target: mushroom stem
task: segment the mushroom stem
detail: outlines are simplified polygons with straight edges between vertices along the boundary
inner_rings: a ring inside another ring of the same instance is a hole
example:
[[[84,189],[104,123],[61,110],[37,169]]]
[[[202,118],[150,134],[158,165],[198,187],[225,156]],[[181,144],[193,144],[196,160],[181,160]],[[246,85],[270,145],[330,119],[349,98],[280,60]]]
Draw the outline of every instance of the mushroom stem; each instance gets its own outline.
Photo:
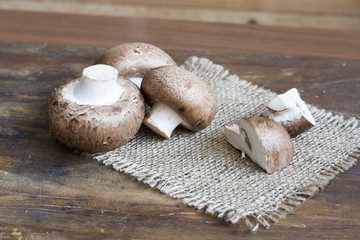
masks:
[[[143,79],[143,77],[129,77],[128,79],[136,85],[139,89],[141,88],[141,84]]]
[[[72,101],[80,105],[110,105],[117,101],[123,94],[125,90],[123,88],[118,82],[118,70],[110,66],[102,64],[99,64],[88,67],[83,70],[82,76],[79,80],[69,84],[63,89],[62,93],[64,98]]]
[[[240,130],[238,124],[228,124],[224,126],[225,130],[225,134],[227,138],[227,141],[233,146],[237,149],[241,149],[242,147],[242,145],[238,143],[241,142],[240,134]]]
[[[173,131],[179,124],[183,121],[176,112],[169,107],[164,104],[160,103],[156,103],[153,107],[152,110],[149,115],[145,118],[144,123],[145,125],[158,134],[168,139],[170,138]]]

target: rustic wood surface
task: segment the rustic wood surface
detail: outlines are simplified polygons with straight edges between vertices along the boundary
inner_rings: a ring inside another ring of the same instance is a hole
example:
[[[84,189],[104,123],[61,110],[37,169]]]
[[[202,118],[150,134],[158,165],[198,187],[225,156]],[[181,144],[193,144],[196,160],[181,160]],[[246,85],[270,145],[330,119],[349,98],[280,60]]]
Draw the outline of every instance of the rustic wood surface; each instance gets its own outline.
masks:
[[[82,68],[92,63],[95,58],[110,46],[124,42],[143,40],[163,48],[180,64],[191,55],[209,58],[216,63],[226,66],[230,71],[251,82],[280,93],[292,87],[297,87],[306,101],[319,107],[349,116],[360,117],[359,97],[360,87],[360,34],[355,32],[301,30],[300,32],[290,28],[247,27],[240,25],[215,24],[210,27],[205,24],[141,19],[95,17],[57,14],[12,12],[0,11],[0,133],[0,239],[44,239],[57,238],[80,239],[188,239],[237,239],[241,237],[256,239],[357,239],[360,232],[359,210],[360,192],[360,166],[356,165],[344,173],[340,174],[316,195],[306,201],[292,214],[267,229],[260,228],[257,233],[248,232],[243,223],[235,226],[186,205],[134,180],[131,176],[119,173],[90,159],[85,158],[67,149],[49,134],[44,118],[44,110],[47,97],[56,86],[68,79],[79,76]]]
[[[271,27],[213,23],[207,23],[180,21],[170,21],[150,19],[111,17],[103,17],[83,15],[44,13],[13,11],[0,11],[0,39],[17,41],[36,42],[49,42],[65,44],[74,44],[100,46],[113,46],[121,42],[138,41],[148,42],[167,49],[199,51],[217,53],[250,53],[298,56],[326,57],[350,59],[359,59],[360,45],[360,31],[326,30],[279,27]]]
[[[111,16],[142,17],[162,19],[183,20],[210,22],[214,22],[267,25],[331,29],[347,29],[360,30],[360,1],[356,0],[287,0],[179,0],[174,0],[170,1],[166,0],[64,0],[60,1],[46,0],[0,0],[0,9],[53,12],[96,15]]]

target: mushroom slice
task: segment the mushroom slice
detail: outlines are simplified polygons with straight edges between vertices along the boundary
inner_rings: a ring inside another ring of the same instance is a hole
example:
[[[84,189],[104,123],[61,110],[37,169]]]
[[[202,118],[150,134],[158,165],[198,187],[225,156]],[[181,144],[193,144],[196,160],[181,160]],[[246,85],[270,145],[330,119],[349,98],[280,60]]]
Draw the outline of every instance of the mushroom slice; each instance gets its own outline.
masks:
[[[240,120],[238,124],[231,124],[225,125],[225,135],[229,143],[234,147],[246,153],[248,157],[262,168],[269,173],[272,173],[289,165],[292,160],[294,152],[293,145],[289,135],[285,129],[278,123],[270,119],[262,117],[252,117],[250,118],[245,118]]]
[[[155,46],[149,44],[143,43],[125,43],[112,48],[108,50],[95,61],[95,64],[106,64],[114,67],[119,71],[119,75],[127,78],[135,84],[140,88],[142,79],[146,72],[152,69],[160,66],[169,65],[177,65],[173,59],[165,52],[159,48]]]
[[[48,100],[46,117],[50,130],[59,141],[70,147],[81,151],[90,152],[101,152],[111,150],[122,145],[131,139],[136,133],[140,127],[144,118],[145,112],[145,105],[143,97],[138,88],[127,79],[118,78],[118,72],[115,68],[105,65],[95,65],[84,69],[81,78],[75,79],[68,82],[55,89]]]
[[[170,138],[174,129],[179,125],[193,131],[198,131],[205,128],[210,124],[214,117],[216,112],[216,99],[210,87],[202,80],[193,74],[177,66],[162,66],[149,71],[144,77],[141,88],[146,100],[152,107],[151,111],[144,121],[145,125],[157,133],[166,138]]]
[[[296,88],[292,88],[285,93],[277,96],[266,106],[268,108],[261,115],[261,116],[270,118],[277,122],[281,123],[285,129],[289,132],[290,136],[294,137],[306,131],[312,127],[316,124],[315,120],[307,107],[305,103],[301,98]]]

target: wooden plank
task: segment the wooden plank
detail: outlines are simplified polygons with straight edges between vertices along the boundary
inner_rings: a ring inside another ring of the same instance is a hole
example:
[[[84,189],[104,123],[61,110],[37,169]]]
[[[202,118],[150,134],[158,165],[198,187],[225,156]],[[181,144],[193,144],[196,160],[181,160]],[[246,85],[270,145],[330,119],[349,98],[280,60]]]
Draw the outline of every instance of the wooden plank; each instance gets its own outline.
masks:
[[[292,0],[198,0],[194,1],[190,0],[177,0],[173,1],[159,0],[152,0],[151,2],[144,0],[102,0],[102,2],[106,2],[128,4],[148,5],[162,6],[178,8],[178,7],[187,8],[209,8],[220,9],[222,8],[236,10],[247,10],[270,11],[297,12],[320,13],[334,13],[343,15],[346,14],[360,14],[360,2],[356,0],[345,0],[341,1],[333,0],[304,0],[300,1]],[[76,0],[80,2],[85,0]]]
[[[267,2],[260,2],[254,3],[250,2],[240,3],[233,1],[224,2],[223,4],[217,1],[211,2],[197,2],[187,1],[183,2],[175,1],[176,2],[169,1],[165,2],[161,1],[150,2],[142,1],[132,2],[126,1],[116,2],[107,0],[99,2],[97,1],[84,2],[80,0],[76,1],[64,1],[60,2],[48,1],[38,1],[26,0],[24,1],[6,1],[0,2],[0,8],[5,9],[28,10],[37,11],[67,13],[113,16],[142,17],[164,19],[181,20],[211,22],[232,23],[267,25],[319,28],[330,29],[347,29],[360,30],[360,2],[354,2],[350,1],[346,3],[335,1],[326,4],[323,2],[316,4],[304,4],[298,1],[292,2],[275,1],[273,5]],[[315,7],[303,8],[303,6],[311,6],[315,5]],[[343,6],[348,6],[348,8],[341,10]],[[332,6],[329,10],[324,6]]]
[[[178,8],[184,8],[189,9],[193,8],[204,9],[218,9],[247,10],[285,12],[319,13],[336,14],[344,15],[349,14],[360,14],[360,2],[356,0],[344,0],[340,1],[336,0],[304,0],[300,1],[292,0],[217,0],[175,0],[171,1],[163,0],[153,0],[149,1],[145,0],[102,0],[98,1],[90,0],[77,0],[73,1],[65,0],[61,4],[78,3],[84,5],[88,4],[99,3],[99,6],[104,4],[121,5],[127,5],[147,7],[163,7],[175,9]],[[3,5],[11,5],[19,7],[26,5],[46,6],[48,4],[54,1],[46,0],[19,0],[15,2],[8,0],[2,0]],[[48,9],[49,11],[53,11],[55,9]]]
[[[355,166],[344,174],[340,174],[320,193],[303,203],[297,211],[268,229],[261,229],[255,234],[250,234],[243,225],[233,225],[182,204],[178,201],[135,181],[127,175],[121,174],[92,160],[83,157],[65,148],[50,135],[46,127],[44,112],[47,97],[56,86],[70,78],[78,76],[82,68],[92,63],[108,47],[12,42],[0,41],[0,60],[0,155],[0,238],[47,239],[52,238],[91,239],[115,238],[154,239],[237,239],[243,237],[254,239],[302,239],[307,238],[348,239],[357,239],[360,228],[360,223],[358,214],[360,194],[360,165]],[[206,56],[215,62],[228,67],[230,71],[254,83],[280,93],[291,87],[298,87],[307,102],[350,116],[360,117],[360,110],[358,106],[358,93],[360,89],[360,60],[351,60],[308,57],[294,57],[252,53],[215,53],[203,51],[177,50],[169,48],[168,52],[179,64],[190,55]]]
[[[19,40],[33,42],[44,42],[95,45],[112,46],[129,41],[141,41],[151,43],[163,48],[171,48],[179,50],[204,51],[210,49],[214,52],[263,53],[297,56],[311,56],[356,59],[360,58],[360,31],[338,31],[307,29],[236,25],[229,24],[170,21],[152,19],[130,18],[100,17],[81,15],[12,11],[0,11],[0,22],[6,22],[7,24],[0,25],[0,39],[9,40]]]

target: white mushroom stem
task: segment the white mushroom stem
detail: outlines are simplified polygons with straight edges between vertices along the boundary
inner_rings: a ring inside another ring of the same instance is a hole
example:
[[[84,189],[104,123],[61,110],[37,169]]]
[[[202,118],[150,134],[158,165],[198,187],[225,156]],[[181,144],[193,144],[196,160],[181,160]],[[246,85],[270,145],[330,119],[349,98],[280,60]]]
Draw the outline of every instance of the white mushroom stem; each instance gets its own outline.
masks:
[[[139,88],[141,88],[141,84],[143,79],[142,77],[129,77],[128,79],[132,82]]]
[[[225,134],[228,142],[234,147],[237,149],[241,149],[242,148],[241,144],[238,143],[241,142],[240,134],[240,130],[238,124],[228,124],[224,126],[225,130]]]
[[[125,90],[123,88],[118,82],[118,70],[110,66],[102,64],[97,64],[84,69],[80,80],[69,84],[63,89],[62,93],[64,98],[76,103],[80,105],[110,105],[117,101],[123,94]]]
[[[156,103],[153,107],[149,115],[145,118],[144,123],[145,125],[158,134],[166,138],[170,138],[173,131],[179,124],[183,121],[176,112],[164,104],[160,103]]]

